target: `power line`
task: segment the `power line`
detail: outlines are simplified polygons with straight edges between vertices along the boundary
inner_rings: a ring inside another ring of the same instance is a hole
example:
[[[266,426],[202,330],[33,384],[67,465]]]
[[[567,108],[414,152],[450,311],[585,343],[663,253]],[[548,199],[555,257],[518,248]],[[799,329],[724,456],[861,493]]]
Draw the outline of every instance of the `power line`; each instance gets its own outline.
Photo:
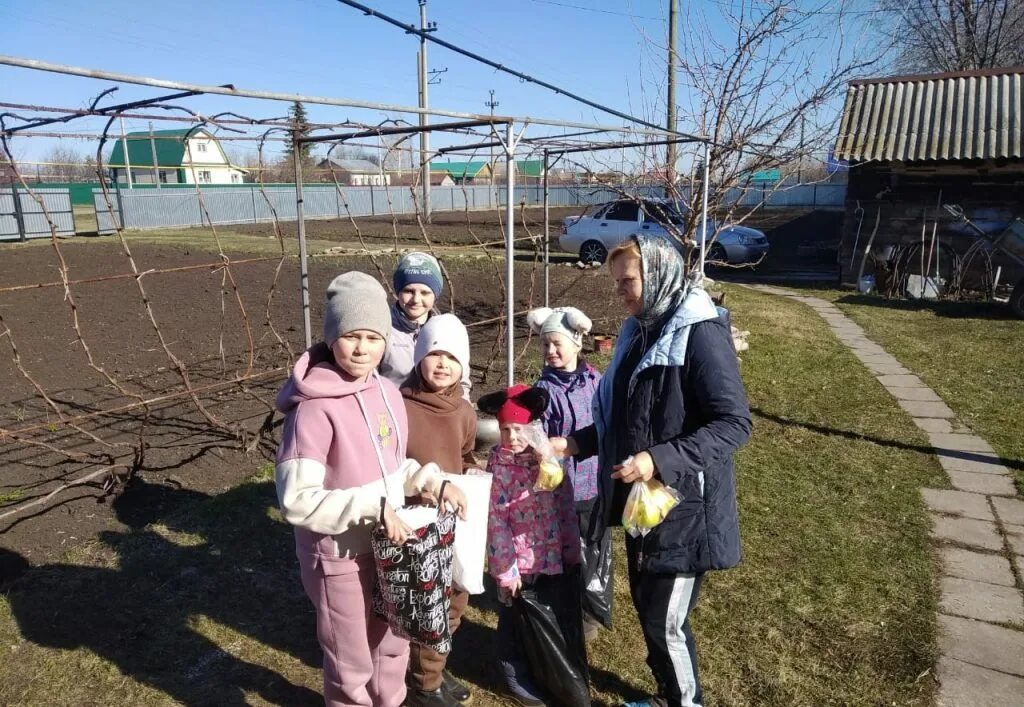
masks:
[[[531,0],[532,2],[591,12],[640,19],[660,21],[664,21],[665,18],[661,17],[648,16],[635,14],[624,12],[594,8],[549,0]]]
[[[511,68],[432,35],[428,32],[384,14],[355,0],[336,0],[341,3],[358,10],[369,16],[378,18],[385,22],[401,29],[407,33],[417,35],[423,40],[429,41],[507,74],[514,76],[522,81],[535,84],[595,109],[642,126],[662,132],[667,132],[663,126],[650,122],[596,102],[560,87]],[[670,131],[674,134],[704,142],[707,138],[700,138],[676,131]]]

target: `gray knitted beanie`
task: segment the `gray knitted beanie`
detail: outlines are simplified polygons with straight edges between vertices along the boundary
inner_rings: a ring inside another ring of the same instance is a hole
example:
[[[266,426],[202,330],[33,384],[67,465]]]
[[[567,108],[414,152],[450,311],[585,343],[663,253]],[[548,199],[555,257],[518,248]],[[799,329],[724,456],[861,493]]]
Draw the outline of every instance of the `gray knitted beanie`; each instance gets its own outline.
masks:
[[[327,290],[323,321],[324,342],[330,346],[341,336],[349,332],[359,330],[375,331],[388,340],[391,329],[391,315],[386,292],[380,282],[368,274],[356,271],[352,271],[337,276],[330,284]]]

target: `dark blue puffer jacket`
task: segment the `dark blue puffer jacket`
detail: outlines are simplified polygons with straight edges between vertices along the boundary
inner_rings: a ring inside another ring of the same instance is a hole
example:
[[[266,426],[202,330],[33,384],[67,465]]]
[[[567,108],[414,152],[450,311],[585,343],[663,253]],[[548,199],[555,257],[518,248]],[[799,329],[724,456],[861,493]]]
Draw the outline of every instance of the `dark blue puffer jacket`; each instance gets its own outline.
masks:
[[[620,332],[612,364],[606,372],[594,401],[594,425],[573,435],[580,449],[579,459],[598,454],[600,490],[588,537],[599,537],[605,526],[619,524],[628,487],[611,478],[613,467],[629,455],[646,450],[654,459],[658,479],[681,493],[683,501],[671,511],[666,520],[641,539],[626,539],[631,558],[644,573],[693,573],[736,566],[741,558],[733,453],[749,439],[752,423],[732,341],[727,311],[717,309],[705,291],[695,289],[690,292],[632,373],[625,402],[612,399],[617,366],[639,326],[633,318],[626,319]],[[613,410],[620,405],[626,406],[618,418],[626,424],[611,425]]]

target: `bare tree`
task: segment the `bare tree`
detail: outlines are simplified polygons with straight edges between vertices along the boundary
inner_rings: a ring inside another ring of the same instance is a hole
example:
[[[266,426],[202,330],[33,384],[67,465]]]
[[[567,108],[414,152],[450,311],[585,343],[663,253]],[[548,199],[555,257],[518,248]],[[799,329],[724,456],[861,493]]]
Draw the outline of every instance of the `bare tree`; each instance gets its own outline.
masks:
[[[900,37],[897,63],[903,71],[920,72],[944,72],[1014,66],[1024,63],[1024,0],[880,0],[882,31]]]
[[[381,158],[377,152],[368,147],[360,145],[340,145],[331,152],[331,156],[335,159],[365,160],[374,164],[380,166],[381,162]]]
[[[679,120],[681,130],[707,136],[710,140],[709,212],[735,223],[743,220],[762,203],[740,198],[755,172],[779,169],[782,178],[770,190],[756,189],[763,195],[792,183],[810,161],[820,161],[835,137],[835,128],[849,81],[873,73],[887,60],[887,47],[870,38],[863,15],[843,0],[811,9],[797,0],[738,0],[726,4],[690,5],[677,62],[680,97]],[[668,193],[688,204],[690,217],[680,237],[692,248],[701,226],[703,147],[699,145],[680,173],[694,175],[688,180],[668,183]],[[657,171],[669,173],[661,163]]]
[[[384,150],[383,161],[383,166],[386,171],[400,172],[407,169],[412,169],[412,159],[409,151],[408,140],[407,136],[382,136],[381,139]]]
[[[60,182],[84,182],[95,181],[97,177],[95,157],[67,146],[62,143],[56,143],[43,157],[40,173],[51,181]]]

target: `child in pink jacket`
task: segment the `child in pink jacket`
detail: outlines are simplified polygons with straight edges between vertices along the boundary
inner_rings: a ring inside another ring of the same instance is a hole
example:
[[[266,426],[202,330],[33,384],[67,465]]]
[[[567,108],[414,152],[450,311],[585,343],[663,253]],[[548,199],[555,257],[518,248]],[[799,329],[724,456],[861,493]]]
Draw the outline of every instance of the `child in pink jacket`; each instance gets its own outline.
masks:
[[[509,608],[511,601],[525,588],[531,587],[540,575],[560,575],[570,567],[581,563],[581,547],[571,485],[564,482],[552,491],[535,491],[534,487],[539,469],[537,454],[523,437],[523,430],[528,424],[539,419],[549,405],[547,390],[518,384],[504,391],[482,397],[478,402],[479,410],[497,415],[502,441],[491,451],[487,470],[493,475],[487,540],[489,571],[498,584],[499,599],[503,605],[498,622],[498,655],[510,694],[522,705],[544,705],[543,696],[530,677],[525,657],[517,643]]]
[[[324,318],[324,341],[307,350],[297,361],[290,379],[278,395],[277,407],[287,415],[275,471],[277,495],[285,520],[295,527],[296,548],[304,589],[315,607],[318,638],[323,651],[324,699],[328,706],[400,707],[405,698],[405,675],[409,653],[408,641],[394,636],[386,622],[373,614],[372,599],[375,571],[369,536],[381,517],[391,540],[400,544],[411,531],[394,512],[408,495],[437,495],[442,481],[436,467],[406,460],[407,425],[404,404],[398,389],[376,373],[391,330],[386,294],[379,282],[364,273],[350,272],[336,277],[328,287]],[[464,512],[464,496],[452,485],[445,487],[444,499]]]

